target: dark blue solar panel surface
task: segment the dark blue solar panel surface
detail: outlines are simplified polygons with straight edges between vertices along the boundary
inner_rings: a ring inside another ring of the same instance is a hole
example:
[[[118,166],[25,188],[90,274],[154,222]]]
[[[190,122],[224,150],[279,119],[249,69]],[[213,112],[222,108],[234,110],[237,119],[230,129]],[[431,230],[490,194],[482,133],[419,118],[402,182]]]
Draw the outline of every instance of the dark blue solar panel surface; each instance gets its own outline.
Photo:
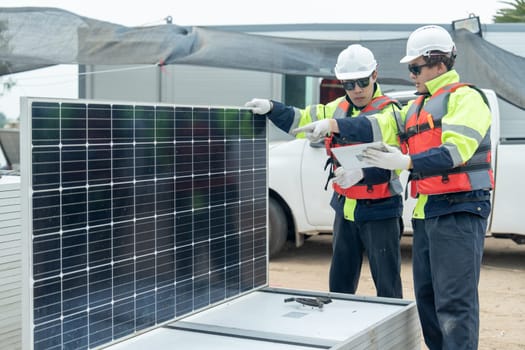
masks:
[[[103,345],[267,284],[266,223],[267,177],[266,168],[266,121],[262,118],[254,119],[250,111],[242,109],[88,103],[44,100],[31,102],[32,213],[33,339],[35,349],[88,349]]]

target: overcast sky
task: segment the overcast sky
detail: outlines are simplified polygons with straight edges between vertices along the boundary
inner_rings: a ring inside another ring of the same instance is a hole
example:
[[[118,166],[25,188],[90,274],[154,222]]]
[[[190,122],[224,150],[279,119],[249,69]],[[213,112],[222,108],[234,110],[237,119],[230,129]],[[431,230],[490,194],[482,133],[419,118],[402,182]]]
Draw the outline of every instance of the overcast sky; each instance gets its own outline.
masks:
[[[453,20],[468,17],[471,12],[480,17],[483,23],[492,23],[492,17],[498,9],[507,6],[500,1],[494,0],[442,0],[431,2],[419,0],[387,0],[365,1],[334,0],[312,1],[282,0],[241,1],[235,0],[207,0],[179,1],[154,0],[140,1],[92,0],[88,1],[74,0],[1,0],[0,6],[18,7],[25,6],[58,7],[85,16],[129,26],[137,26],[162,23],[164,17],[171,15],[175,24],[184,25],[260,24],[294,23],[449,23]]]
[[[360,1],[328,0],[309,2],[293,0],[263,0],[259,1],[217,0],[170,1],[162,0],[135,1],[97,0],[83,1],[79,0],[1,0],[0,7],[20,7],[24,6],[55,7],[70,11],[79,15],[128,26],[155,25],[165,23],[166,16],[172,16],[174,24],[187,26],[194,25],[265,24],[306,23],[400,23],[449,24],[454,20],[465,18],[472,13],[480,17],[482,23],[492,23],[492,19],[498,9],[509,6],[497,0],[440,0],[433,2],[418,0],[390,0]],[[62,97],[77,97],[76,66],[58,66],[11,76],[17,83],[16,87],[0,99],[0,110],[10,118],[19,117],[19,96]]]

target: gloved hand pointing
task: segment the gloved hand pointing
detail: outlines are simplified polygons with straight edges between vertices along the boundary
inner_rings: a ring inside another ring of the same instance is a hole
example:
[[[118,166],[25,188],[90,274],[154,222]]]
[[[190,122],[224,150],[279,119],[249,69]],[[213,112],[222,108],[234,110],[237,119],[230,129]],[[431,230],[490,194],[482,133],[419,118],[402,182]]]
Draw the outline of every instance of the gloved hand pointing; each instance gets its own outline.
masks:
[[[375,166],[380,168],[393,170],[397,169],[404,170],[411,168],[412,164],[410,156],[404,154],[397,148],[387,145],[385,145],[387,152],[372,148],[368,148],[363,151],[362,156],[365,161],[371,165]]]
[[[335,177],[333,178],[333,182],[337,184],[344,189],[351,187],[359,182],[363,178],[364,174],[362,169],[353,169],[347,170],[339,166],[334,173]]]
[[[311,142],[318,142],[322,140],[326,136],[331,133],[331,127],[329,119],[323,119],[292,130],[291,134],[295,135],[299,133],[304,132],[307,139]]]
[[[272,110],[273,106],[272,102],[270,100],[266,99],[253,98],[252,100],[245,103],[245,107],[248,107],[253,109],[253,113],[255,114],[264,115],[268,113]]]

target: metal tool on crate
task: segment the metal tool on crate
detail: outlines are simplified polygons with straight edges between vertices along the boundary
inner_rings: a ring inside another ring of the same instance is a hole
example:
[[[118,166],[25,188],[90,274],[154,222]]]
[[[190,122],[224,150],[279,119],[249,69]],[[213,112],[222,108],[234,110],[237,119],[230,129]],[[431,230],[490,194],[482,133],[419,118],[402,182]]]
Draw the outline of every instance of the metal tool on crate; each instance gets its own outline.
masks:
[[[294,301],[300,303],[300,304],[309,306],[313,307],[317,307],[321,310],[325,304],[328,304],[332,302],[331,298],[327,297],[306,298],[304,297],[290,297],[290,298],[283,299],[285,303]]]

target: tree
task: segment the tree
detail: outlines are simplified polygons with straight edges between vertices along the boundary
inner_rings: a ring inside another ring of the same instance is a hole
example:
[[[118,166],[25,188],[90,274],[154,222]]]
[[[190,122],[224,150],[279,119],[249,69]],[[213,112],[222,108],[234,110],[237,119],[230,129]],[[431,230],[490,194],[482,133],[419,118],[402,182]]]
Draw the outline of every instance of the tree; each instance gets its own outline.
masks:
[[[510,8],[505,8],[499,9],[493,19],[495,23],[510,23],[525,22],[525,0],[514,0],[514,2],[508,1],[502,1],[500,2],[512,7]]]
[[[6,79],[8,80],[3,80],[1,76],[0,79],[0,98],[6,94],[16,83],[10,78]],[[0,128],[3,128],[7,122],[7,118],[5,114],[4,113],[0,111]]]
[[[0,79],[0,98],[10,90],[12,89],[12,87],[16,85],[16,82],[10,77],[4,81],[1,76]]]

